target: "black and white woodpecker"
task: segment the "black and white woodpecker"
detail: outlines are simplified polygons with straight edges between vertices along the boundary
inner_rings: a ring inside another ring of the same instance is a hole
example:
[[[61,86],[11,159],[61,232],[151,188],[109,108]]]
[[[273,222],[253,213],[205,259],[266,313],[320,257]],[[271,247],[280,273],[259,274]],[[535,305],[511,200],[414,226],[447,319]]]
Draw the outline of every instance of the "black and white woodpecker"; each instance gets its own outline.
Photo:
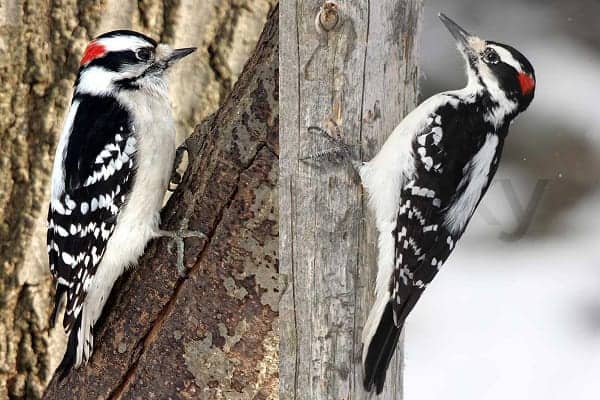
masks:
[[[427,99],[401,121],[375,157],[367,162],[354,161],[347,145],[335,141],[338,148],[320,153],[317,157],[339,153],[355,167],[369,198],[369,204],[375,215],[378,232],[378,270],[376,284],[376,299],[362,332],[364,387],[367,392],[382,393],[388,367],[406,318],[428,285],[448,258],[461,236],[496,172],[509,126],[516,116],[528,107],[534,97],[535,77],[533,67],[523,55],[511,46],[481,39],[467,32],[441,13],[440,18],[456,40],[459,51],[465,58],[468,83],[464,89],[439,93]]]
[[[89,43],[81,59],[71,104],[58,145],[53,166],[51,196],[48,217],[47,245],[51,272],[56,284],[55,304],[52,318],[54,322],[62,303],[66,303],[62,324],[69,335],[66,353],[59,368],[65,375],[73,366],[78,367],[89,360],[93,351],[93,328],[101,313],[116,280],[129,266],[135,264],[150,239],[164,235],[176,239],[181,250],[183,238],[191,236],[203,237],[203,233],[184,230],[174,232],[159,230],[161,204],[170,180],[176,151],[175,126],[168,97],[166,71],[178,60],[193,52],[195,48],[173,49],[135,31],[119,30],[102,34]],[[179,273],[186,271],[178,253]]]

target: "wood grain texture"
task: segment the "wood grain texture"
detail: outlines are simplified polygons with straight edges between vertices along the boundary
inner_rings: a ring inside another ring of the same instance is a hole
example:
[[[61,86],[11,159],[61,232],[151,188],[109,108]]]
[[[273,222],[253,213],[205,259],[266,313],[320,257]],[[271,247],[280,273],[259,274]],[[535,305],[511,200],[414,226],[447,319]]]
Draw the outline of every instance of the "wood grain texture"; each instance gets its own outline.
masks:
[[[167,240],[152,241],[137,267],[124,277],[113,292],[105,319],[98,327],[95,336],[95,351],[88,365],[69,374],[62,382],[53,377],[44,399],[186,399],[229,400],[276,399],[278,391],[278,356],[277,305],[279,297],[278,276],[277,186],[278,172],[278,9],[274,7],[254,52],[230,94],[216,113],[197,127],[188,144],[190,163],[182,182],[163,210],[163,228],[174,229],[183,224],[208,234],[208,240],[186,239],[187,277],[180,279],[174,265],[175,255],[169,253]]]
[[[98,34],[117,28],[129,28],[141,31],[156,39],[181,47],[197,46],[198,50],[193,57],[177,67],[170,76],[170,92],[180,141],[189,135],[197,123],[215,111],[226,98],[255,46],[269,11],[277,0],[101,0],[0,0],[0,399],[39,399],[64,353],[66,341],[61,324],[55,330],[49,327],[49,316],[52,309],[54,286],[49,271],[46,244],[46,220],[50,191],[49,179],[58,138],[71,97],[80,57],[88,41]]]
[[[339,20],[333,30],[325,32],[317,28],[314,20],[323,1],[300,1],[288,0],[281,3],[280,34],[280,106],[281,118],[280,141],[280,274],[283,290],[280,306],[280,399],[364,399],[368,397],[362,390],[361,351],[362,327],[373,301],[376,272],[376,235],[373,218],[366,212],[366,202],[356,176],[347,168],[329,164],[314,165],[300,161],[303,157],[331,147],[327,141],[307,132],[308,126],[317,126],[341,135],[346,143],[354,147],[356,157],[367,160],[374,156],[392,130],[415,105],[418,91],[417,40],[422,2],[417,0],[338,1]],[[402,353],[400,348],[389,371],[383,399],[402,399]]]

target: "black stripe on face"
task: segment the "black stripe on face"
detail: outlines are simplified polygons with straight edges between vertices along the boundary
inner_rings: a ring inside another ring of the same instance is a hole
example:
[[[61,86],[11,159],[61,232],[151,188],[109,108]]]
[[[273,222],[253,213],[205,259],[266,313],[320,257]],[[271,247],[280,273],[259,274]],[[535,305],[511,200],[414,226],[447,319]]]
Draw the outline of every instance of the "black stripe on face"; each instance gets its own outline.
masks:
[[[81,75],[83,71],[95,66],[101,67],[101,68],[115,72],[119,72],[127,65],[134,65],[141,62],[136,56],[134,50],[125,50],[121,51],[110,52],[103,56],[95,59],[80,67],[73,87],[78,87],[80,81]]]
[[[536,76],[532,65],[529,61],[524,55],[514,48],[512,46],[497,42],[491,41],[487,41],[487,44],[497,46],[505,49],[510,52],[514,59],[519,62],[522,68],[523,72],[527,73],[533,76]]]
[[[134,65],[142,62],[136,58],[135,51],[129,50],[125,50],[121,51],[108,52],[105,56],[95,59],[86,65],[86,67],[98,66],[111,71],[118,72],[122,70],[124,66],[129,65]]]
[[[498,81],[500,87],[509,99],[516,100],[520,94],[520,88],[517,76],[517,71],[513,66],[503,62],[500,62],[497,64],[488,65],[488,66],[495,76]]]

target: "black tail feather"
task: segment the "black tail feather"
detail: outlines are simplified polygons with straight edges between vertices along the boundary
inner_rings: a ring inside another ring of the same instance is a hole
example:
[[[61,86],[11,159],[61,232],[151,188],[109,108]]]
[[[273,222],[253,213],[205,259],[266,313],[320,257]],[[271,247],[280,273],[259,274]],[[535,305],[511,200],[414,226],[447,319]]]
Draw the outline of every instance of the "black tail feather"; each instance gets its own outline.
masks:
[[[61,382],[69,373],[75,364],[78,344],[78,333],[81,328],[82,320],[82,313],[80,313],[72,328],[70,332],[66,350],[63,358],[60,364],[57,369],[57,372],[60,373],[60,378]]]
[[[54,329],[57,319],[57,314],[59,311],[61,305],[61,301],[64,295],[66,294],[68,287],[63,285],[57,285],[57,286],[54,298],[54,306],[50,318],[49,326]]]
[[[402,330],[402,323],[399,327],[394,324],[393,307],[390,301],[386,306],[376,331],[373,337],[368,345],[368,349],[362,349],[367,352],[364,368],[364,379],[363,384],[366,391],[372,392],[374,384],[377,395],[382,393],[389,364],[394,353]]]

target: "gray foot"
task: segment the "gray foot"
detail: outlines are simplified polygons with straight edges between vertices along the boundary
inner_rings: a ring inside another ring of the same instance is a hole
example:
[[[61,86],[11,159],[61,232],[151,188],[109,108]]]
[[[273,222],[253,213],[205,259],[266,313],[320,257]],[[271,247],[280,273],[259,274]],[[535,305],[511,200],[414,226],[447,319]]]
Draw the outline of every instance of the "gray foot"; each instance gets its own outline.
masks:
[[[158,230],[158,237],[166,237],[171,238],[168,248],[170,253],[172,254],[173,245],[175,245],[177,252],[177,258],[176,265],[179,273],[181,277],[185,277],[187,273],[186,268],[184,264],[184,253],[185,247],[183,238],[187,238],[194,237],[202,239],[206,239],[208,237],[205,234],[199,231],[195,231],[184,229],[180,229],[175,231]]]
[[[300,161],[309,163],[314,162],[319,163],[323,161],[337,163],[345,163],[351,167],[357,173],[363,161],[358,160],[354,155],[354,147],[345,143],[339,138],[332,137],[327,131],[315,126],[307,127],[309,133],[326,139],[332,146],[330,149],[324,150],[301,158]]]

